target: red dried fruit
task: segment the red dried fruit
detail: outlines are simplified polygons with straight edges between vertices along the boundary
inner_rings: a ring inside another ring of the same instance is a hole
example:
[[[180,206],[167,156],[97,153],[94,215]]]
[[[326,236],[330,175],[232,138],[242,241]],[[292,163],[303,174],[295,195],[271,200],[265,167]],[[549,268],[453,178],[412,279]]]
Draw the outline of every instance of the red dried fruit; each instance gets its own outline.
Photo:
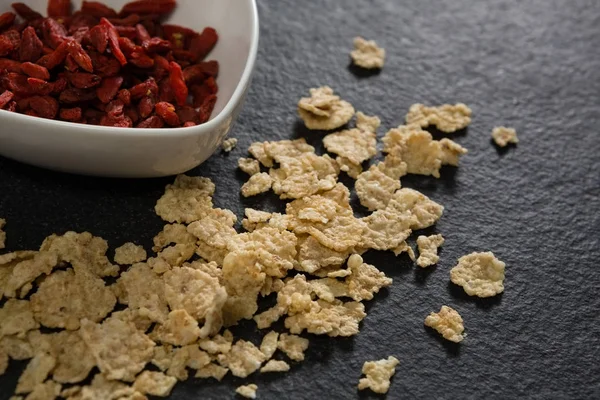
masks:
[[[71,122],[77,122],[81,120],[82,118],[82,110],[79,106],[74,108],[64,108],[60,110],[59,115],[60,119]]]
[[[81,27],[76,30],[76,31],[72,33],[72,38],[77,42],[81,44],[84,40],[85,38],[86,42],[89,40],[89,36],[90,28],[86,27]]]
[[[64,65],[65,70],[71,72],[75,72],[79,70],[79,65],[78,65],[70,54],[68,54],[65,60],[65,67]]]
[[[13,25],[13,24],[15,20],[16,16],[14,13],[10,12],[6,12],[0,15],[0,30],[3,30]]]
[[[196,62],[196,58],[195,54],[187,50],[179,49],[174,49],[171,53],[175,60],[177,60],[179,63],[186,62],[189,64],[194,63]]]
[[[114,76],[119,74],[121,69],[121,65],[115,58],[107,56],[102,55],[95,52],[90,52],[89,54],[93,64],[94,72],[99,75],[103,77],[107,77]]]
[[[188,94],[188,89],[185,83],[183,76],[183,72],[180,65],[175,62],[170,62],[170,81],[174,94],[176,101],[179,106],[183,106],[186,105]]]
[[[107,114],[112,115],[114,116],[123,114],[125,103],[118,99],[112,101],[106,106],[105,110]]]
[[[204,81],[202,85],[192,85],[192,94],[194,99],[193,103],[194,107],[201,107],[204,102],[206,98],[217,93],[218,89],[217,85],[213,77],[209,77]]]
[[[137,33],[135,27],[131,26],[115,26],[115,28],[120,37],[126,37],[130,39],[134,39],[137,37]]]
[[[169,79],[163,79],[159,84],[159,100],[162,102],[173,102],[174,100],[174,94],[172,89],[171,84]]]
[[[156,114],[161,117],[168,125],[173,126],[181,126],[180,120],[176,112],[175,107],[171,103],[165,102],[160,102],[155,105]]]
[[[97,18],[103,18],[101,17],[109,18],[113,18],[117,16],[117,14],[115,10],[102,3],[93,1],[83,1],[81,7],[81,12],[84,14],[88,14],[93,16]]]
[[[171,42],[156,37],[142,41],[142,46],[146,52],[151,53],[165,53],[171,50]]]
[[[219,65],[217,61],[209,61],[205,62],[202,62],[188,67],[183,71],[185,80],[188,85],[199,82],[203,81],[209,77],[217,77],[219,70]]]
[[[89,36],[91,44],[97,49],[100,54],[104,53],[108,45],[108,28],[104,25],[97,25],[90,30],[90,34]]]
[[[126,57],[130,57],[132,53],[137,51],[140,52],[144,50],[139,46],[135,44],[132,40],[126,37],[119,37],[118,41],[120,49]]]
[[[169,76],[169,61],[165,58],[159,55],[155,55],[154,59],[155,63],[153,72],[153,76],[156,80],[160,80],[165,77]]]
[[[18,50],[20,46],[20,33],[15,30],[10,30],[5,32],[0,35],[0,57],[2,57],[10,54],[14,51]]]
[[[26,62],[21,65],[21,70],[27,75],[31,77],[36,78],[47,81],[50,79],[50,73],[46,68],[36,64],[30,62]]]
[[[192,122],[196,124],[198,120],[198,114],[195,108],[194,108],[190,106],[183,106],[176,110],[178,116],[181,122],[185,124],[187,122]]]
[[[7,104],[13,100],[14,95],[15,94],[10,91],[6,90],[0,96],[0,109],[4,109]]]
[[[65,59],[68,54],[68,41],[63,41],[56,49],[53,53],[44,56],[40,58],[37,62],[37,64],[41,65],[50,70],[63,63]]]
[[[70,20],[69,28],[69,32],[73,32],[78,29],[84,27],[92,28],[94,26],[98,24],[98,19],[91,15],[82,13],[81,11],[74,13]]]
[[[137,111],[133,107],[129,107],[125,109],[124,114],[131,119],[132,123],[135,124],[140,120],[140,117]]]
[[[152,116],[139,123],[136,127],[139,128],[162,128],[164,127],[164,123],[160,117],[156,116]]]
[[[200,123],[203,123],[209,120],[211,114],[214,108],[215,104],[217,100],[217,96],[215,95],[209,95],[204,101],[204,102],[200,107],[198,113]]]
[[[154,100],[153,100],[152,96],[145,96],[140,99],[138,106],[138,111],[141,118],[145,118],[151,115],[154,110],[155,104]]]
[[[125,18],[109,18],[109,20],[113,25],[118,26],[134,26],[140,22],[141,22],[141,20],[140,16],[136,14],[131,14],[133,15],[130,15]]]
[[[29,105],[39,116],[43,118],[53,119],[57,116],[59,106],[57,101],[53,97],[47,96],[34,96],[29,99]]]
[[[18,61],[5,58],[0,58],[0,71],[4,71],[5,70],[8,72],[13,72],[18,73],[22,72],[21,67],[21,63]]]
[[[218,40],[218,34],[214,28],[206,27],[200,35],[195,35],[191,40],[190,44],[189,51],[193,53],[196,57],[195,61],[203,59],[209,54],[216,44]]]
[[[64,41],[68,34],[66,28],[62,24],[55,20],[51,18],[46,18],[43,22],[41,28],[44,40],[44,42],[54,49],[58,48]]]
[[[42,41],[38,37],[33,27],[27,27],[22,33],[21,44],[19,54],[20,61],[24,62],[28,61],[33,62],[37,61],[42,55],[43,45]]]
[[[132,120],[127,116],[122,114],[117,116],[109,115],[104,116],[100,121],[100,125],[104,126],[119,127],[127,128],[133,126]]]
[[[69,54],[78,65],[84,70],[89,72],[93,72],[93,64],[91,59],[89,55],[85,52],[80,44],[73,40],[69,40],[67,49]]]
[[[59,97],[59,101],[66,104],[78,104],[82,102],[85,102],[93,100],[96,98],[96,94],[94,90],[85,90],[73,88],[69,88],[61,92]]]
[[[17,103],[14,101],[10,101],[12,102],[9,102],[5,109],[8,111],[12,112],[16,112],[17,108]]]
[[[71,15],[71,0],[48,0],[47,13],[50,17],[63,17]]]
[[[102,18],[100,23],[108,28],[108,41],[111,51],[116,59],[119,61],[122,66],[126,65],[127,63],[125,56],[121,50],[119,44],[119,37],[118,33],[115,28],[106,18]]]
[[[53,84],[52,94],[57,95],[58,95],[67,88],[68,82],[65,77],[61,74]]]
[[[154,59],[142,52],[137,52],[137,51],[132,53],[129,59],[129,62],[135,66],[141,68],[152,68],[154,65]]]
[[[119,76],[113,77],[105,78],[100,86],[96,90],[97,95],[99,99],[102,103],[109,103],[118,93],[120,88],[123,83],[123,77]],[[126,102],[123,101],[125,105],[130,103],[130,101]]]
[[[23,3],[14,3],[13,2],[12,7],[19,16],[24,19],[28,21],[30,21],[43,18],[43,16],[37,12],[30,8],[30,7]]]
[[[48,95],[52,92],[54,88],[53,84],[44,80],[32,77],[27,78],[27,83],[32,93],[40,95]]]
[[[183,27],[178,25],[167,24],[163,24],[162,27],[164,33],[164,37],[172,43],[175,48],[182,48],[186,47],[186,42],[198,33],[190,28]]]
[[[67,72],[65,75],[70,84],[76,88],[83,89],[88,89],[96,86],[100,84],[103,79],[99,76],[94,74],[79,72]]]
[[[176,0],[137,0],[124,5],[119,14],[119,15],[124,16],[130,14],[157,14],[161,15],[166,14],[172,12],[176,5]]]
[[[149,78],[149,79],[141,83],[134,86],[130,89],[131,99],[139,99],[145,96],[150,95],[157,96],[158,92],[158,87],[154,78]]]
[[[189,122],[186,122],[181,126],[185,127],[189,127],[196,126],[197,124],[191,121],[187,121]]]
[[[135,28],[136,30],[136,36],[138,40],[138,41],[143,42],[151,39],[151,36],[145,26],[141,24],[136,24]]]

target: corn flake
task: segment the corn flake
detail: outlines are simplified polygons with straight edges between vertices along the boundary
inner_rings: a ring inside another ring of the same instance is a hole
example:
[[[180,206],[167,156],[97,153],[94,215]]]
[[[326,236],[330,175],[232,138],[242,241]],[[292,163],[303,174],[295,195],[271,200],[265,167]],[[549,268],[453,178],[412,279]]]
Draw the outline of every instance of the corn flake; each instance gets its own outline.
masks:
[[[362,205],[372,211],[385,208],[392,197],[393,193],[401,187],[400,182],[397,180],[391,178],[375,167],[371,167],[369,170],[359,175],[355,185],[356,192]]]
[[[185,245],[194,244],[197,240],[194,235],[188,232],[186,225],[176,223],[174,224],[168,224],[164,226],[162,231],[153,238],[154,247],[151,249],[155,252],[159,252],[166,247],[172,244],[180,244]]]
[[[392,179],[397,180],[406,175],[408,166],[402,159],[401,157],[395,154],[388,154],[382,162],[375,164],[375,167]]]
[[[231,238],[237,234],[233,226],[235,222],[236,218],[234,214],[226,210],[214,209],[204,218],[189,225],[188,231],[199,239],[198,244],[197,253],[204,259],[208,261],[213,261],[221,265],[227,252],[227,244]]]
[[[143,246],[137,245],[133,243],[129,242],[123,245],[115,250],[115,255],[114,260],[117,264],[124,265],[131,265],[146,260],[147,254]]]
[[[222,335],[218,334],[211,338],[207,338],[201,339],[198,343],[200,348],[204,350],[213,355],[216,354],[225,354],[229,352],[232,346],[233,340],[233,335],[229,330],[225,330]]]
[[[175,222],[188,224],[203,218],[212,207],[212,196],[215,190],[215,186],[209,178],[201,177],[192,177],[184,175],[178,175],[173,184],[167,185],[164,194],[158,201],[155,207],[156,214],[164,220],[172,223]]]
[[[412,174],[429,175],[439,178],[440,174],[439,171],[442,165],[442,154],[440,142],[434,140],[431,134],[415,126],[401,126],[387,132],[383,139],[384,146],[384,152],[396,155],[407,165],[407,172]]]
[[[271,331],[264,336],[260,346],[260,350],[265,356],[267,360],[271,358],[277,349],[277,345],[279,336],[279,333],[275,331]]]
[[[241,192],[244,197],[249,197],[257,195],[261,193],[265,193],[271,189],[273,183],[273,179],[271,177],[268,173],[257,173],[259,174],[252,175],[248,181],[241,187]]]
[[[468,150],[457,143],[447,138],[443,138],[440,142],[441,154],[441,159],[442,165],[450,165],[455,167],[459,167],[459,161],[460,157],[468,153]]]
[[[247,174],[251,176],[260,173],[260,166],[259,161],[249,158],[239,158],[238,163],[238,168]]]
[[[251,374],[260,368],[261,364],[266,360],[265,356],[256,346],[249,342],[242,340],[238,340],[227,354],[222,354],[218,355],[218,360],[221,365],[230,369],[232,374],[237,377],[244,378]]]
[[[152,337],[157,339],[161,342],[179,346],[183,346],[191,344],[197,341],[200,335],[200,329],[196,320],[189,315],[186,311],[181,309],[182,310],[174,310],[170,312],[167,319],[164,324],[156,327]]]
[[[9,363],[9,359],[8,355],[2,347],[0,347],[0,376],[2,376],[6,371],[8,367]]]
[[[424,229],[434,225],[443,215],[444,207],[421,193],[412,189],[405,188],[397,191],[392,197],[388,205],[388,209],[396,210],[394,212],[409,212],[413,217],[410,228],[415,230]]]
[[[3,286],[4,295],[8,297],[24,297],[32,288],[31,284],[34,280],[43,275],[49,275],[58,264],[58,258],[56,254],[45,252],[36,252],[32,258],[22,260],[14,265],[11,270],[9,275],[5,276],[5,282]]]
[[[462,287],[468,295],[482,297],[491,297],[504,292],[505,263],[496,258],[492,252],[485,252],[479,253],[475,252],[460,258],[457,265],[451,270],[450,274],[452,282]]]
[[[280,169],[271,169],[269,173],[273,180],[273,190],[281,199],[294,198],[301,198],[312,195],[316,193],[333,189],[336,183],[337,177],[339,173],[339,168],[335,160],[327,155],[319,156],[313,153],[307,152],[295,157],[291,157],[283,156],[279,158]]]
[[[348,256],[350,252],[337,252],[324,246],[312,236],[308,235],[302,235],[298,241],[298,262],[297,269],[301,271],[313,274],[322,268],[330,266],[339,266],[343,264]]]
[[[457,311],[447,306],[442,306],[439,313],[431,313],[425,320],[425,325],[434,329],[440,333],[447,340],[457,343],[461,342],[464,338],[463,331],[464,333],[464,327],[463,320]]]
[[[305,329],[310,333],[319,335],[326,334],[332,337],[343,336],[352,336],[358,334],[359,330],[359,324],[366,315],[364,311],[364,304],[357,302],[350,302],[344,303],[336,299],[333,303],[322,300],[318,300],[310,304],[310,311],[292,315],[286,318],[285,322],[285,326],[292,334],[299,334]]]
[[[31,331],[25,339],[14,336],[6,336],[0,339],[0,350],[6,353],[11,359],[18,360],[24,360],[33,358],[34,354],[34,347],[30,338],[31,332],[37,332],[38,336],[40,331]]]
[[[44,382],[54,368],[56,364],[55,358],[48,354],[43,352],[40,352],[33,357],[19,378],[15,392],[16,394],[28,393],[32,392],[36,386]]]
[[[519,141],[515,129],[501,126],[502,127],[495,127],[492,132],[492,137],[495,143],[500,147],[505,147],[509,144],[517,144]]]
[[[362,68],[369,69],[379,69],[383,68],[385,57],[385,50],[377,45],[375,41],[369,40],[371,41],[366,40],[361,37],[356,37],[353,42],[354,44],[354,50],[350,53],[354,64]]]
[[[58,383],[50,380],[43,383],[36,385],[34,389],[26,398],[26,400],[54,400],[60,395],[62,386]]]
[[[269,168],[273,166],[273,159],[265,153],[265,142],[255,142],[250,145],[248,150],[250,154],[260,162],[265,167]]]
[[[85,380],[95,365],[95,361],[87,346],[78,332],[66,331],[50,334],[49,339],[50,352],[56,360],[56,365],[52,372],[54,380],[60,383],[77,383]]]
[[[309,345],[309,340],[296,335],[284,333],[280,335],[279,340],[277,344],[277,348],[282,351],[291,359],[295,361],[304,361],[304,353]]]
[[[23,300],[9,299],[0,310],[0,337],[14,335],[23,339],[28,331],[39,328],[39,325],[34,318],[30,302]]]
[[[281,162],[282,157],[296,157],[300,156],[304,153],[315,153],[315,148],[307,143],[304,138],[293,140],[285,140],[268,142],[264,142],[265,153],[279,163]]]
[[[261,373],[274,372],[286,372],[290,370],[290,365],[285,361],[272,359],[267,362],[260,370]]]
[[[161,397],[167,397],[176,383],[177,379],[166,375],[161,372],[149,371],[143,371],[136,379],[133,386],[134,389],[141,393]]]
[[[121,382],[110,380],[101,374],[96,374],[93,379],[91,385],[82,387],[74,387],[66,389],[61,392],[61,397],[65,397],[69,400],[81,400],[104,399],[135,400],[142,400],[146,398],[132,388]]]
[[[229,372],[229,369],[221,366],[214,363],[211,363],[206,366],[200,369],[198,369],[195,375],[196,378],[213,378],[217,380],[217,381],[221,381],[225,375]]]
[[[381,120],[376,116],[368,116],[360,111],[356,113],[356,127],[362,131],[376,133],[377,129],[381,126]]]
[[[384,273],[380,271],[372,265],[364,263],[362,257],[357,254],[353,254],[348,261],[348,265],[349,269],[352,273],[345,280],[348,290],[349,297],[356,301],[371,300],[376,292],[377,294],[381,288],[391,286],[393,279],[386,277]]]
[[[415,124],[423,128],[434,125],[441,131],[447,133],[451,133],[466,128],[471,122],[471,116],[472,112],[469,107],[462,103],[458,103],[454,105],[446,104],[436,107],[428,107],[422,104],[412,104],[406,117],[406,124]]]
[[[252,399],[256,399],[256,392],[258,388],[259,387],[255,384],[251,384],[247,385],[244,385],[240,386],[236,389],[236,393],[245,398]]]
[[[345,172],[350,178],[357,179],[360,174],[363,170],[362,165],[352,163],[348,158],[337,156],[336,161],[341,171]]]
[[[388,207],[376,211],[367,217],[363,218],[362,221],[366,226],[361,239],[360,247],[365,249],[386,250],[394,249],[401,245],[410,235],[412,232],[410,228],[414,223],[414,217],[409,211],[392,208],[388,203]]]
[[[330,152],[338,155],[347,159],[353,164],[358,165],[371,158],[377,153],[375,132],[366,131],[356,128],[333,133],[324,137],[323,142],[326,149]]]
[[[436,235],[428,236],[419,236],[417,239],[417,244],[419,251],[419,257],[416,264],[423,268],[436,264],[439,261],[439,257],[437,253],[438,249],[445,241],[441,234]]]
[[[331,88],[327,86],[314,89],[310,89],[311,98],[302,98],[298,104],[298,113],[308,129],[315,130],[331,130],[339,128],[349,122],[355,111],[351,104],[343,100],[336,96]]]
[[[224,152],[230,152],[237,146],[238,140],[237,138],[229,138],[225,140],[224,140],[222,144],[222,148]]]
[[[246,218],[242,220],[242,225],[249,233],[260,227],[264,227],[269,221],[272,218],[273,214],[268,212],[256,210],[251,208],[245,208],[245,214]]]
[[[362,373],[367,377],[359,379],[358,390],[371,389],[374,393],[384,394],[388,392],[390,385],[390,379],[395,373],[395,367],[399,364],[399,360],[392,356],[390,356],[386,359],[375,361],[365,362],[363,366]]]

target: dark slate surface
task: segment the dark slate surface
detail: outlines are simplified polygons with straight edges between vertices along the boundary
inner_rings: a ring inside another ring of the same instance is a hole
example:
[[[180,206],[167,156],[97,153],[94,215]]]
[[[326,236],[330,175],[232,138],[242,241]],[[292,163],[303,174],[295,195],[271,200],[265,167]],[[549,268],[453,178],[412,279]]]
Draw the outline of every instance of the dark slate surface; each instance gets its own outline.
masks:
[[[234,166],[252,140],[274,140],[301,136],[318,143],[322,134],[304,131],[295,115],[295,102],[311,87],[328,83],[360,110],[381,116],[386,129],[399,124],[411,103],[465,102],[474,109],[474,121],[468,131],[453,136],[470,151],[458,169],[445,169],[441,180],[419,177],[403,178],[403,185],[420,190],[446,206],[444,217],[433,231],[444,233],[446,240],[438,267],[423,272],[410,264],[408,259],[373,253],[366,258],[394,278],[394,285],[370,302],[360,335],[352,339],[312,338],[307,360],[285,375],[253,376],[246,381],[259,383],[259,398],[373,398],[369,393],[356,393],[362,362],[394,355],[401,361],[387,398],[537,398],[600,398],[600,279],[598,239],[600,232],[600,52],[600,3],[591,0],[437,1],[352,0],[332,1],[260,0],[261,44],[254,84],[233,135],[241,140],[231,155],[217,154],[193,173],[212,177],[217,183],[216,205],[233,209],[240,217],[246,205],[279,211],[284,206],[271,195],[244,200],[237,195],[244,178]],[[47,172],[0,158],[0,216],[7,218],[8,246],[12,249],[36,248],[47,235],[68,230],[89,231],[108,239],[112,247],[131,240],[147,244],[163,223],[153,214],[153,206],[169,179],[126,181],[86,178]],[[505,294],[486,301],[475,301],[449,283],[449,271],[461,254],[492,249],[507,265]],[[384,71],[369,77],[348,69],[348,53],[355,34],[375,39],[389,52]],[[444,303],[456,308],[465,320],[468,336],[461,346],[450,345],[422,326],[424,317]],[[172,398],[234,398],[233,389],[244,381],[229,377],[221,384],[193,379],[176,387]],[[503,152],[490,143],[490,130],[497,125],[515,126],[522,143]],[[0,399],[9,399],[23,364],[11,363],[11,372],[0,379]],[[248,322],[236,330],[259,340],[253,324]]]

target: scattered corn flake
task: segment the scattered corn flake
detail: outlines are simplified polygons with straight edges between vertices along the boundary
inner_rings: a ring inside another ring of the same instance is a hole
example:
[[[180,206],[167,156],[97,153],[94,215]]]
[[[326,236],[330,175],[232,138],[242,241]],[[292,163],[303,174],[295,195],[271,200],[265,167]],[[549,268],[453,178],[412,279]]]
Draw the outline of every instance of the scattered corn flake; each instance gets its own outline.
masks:
[[[183,347],[179,348],[170,348],[170,357],[171,357],[168,369],[167,368],[166,374],[175,378],[180,381],[184,381],[188,379],[189,374],[187,368],[187,366],[190,360],[190,353],[188,347]]]
[[[282,351],[291,359],[295,361],[304,361],[304,353],[309,345],[309,340],[296,335],[284,333],[280,335],[279,340],[277,344],[277,348]]]
[[[9,299],[0,310],[0,337],[14,335],[20,338],[25,338],[27,332],[31,330],[38,329],[39,325],[34,318],[30,302],[23,300]]]
[[[251,384],[247,385],[244,385],[240,386],[236,389],[236,393],[245,398],[252,399],[256,399],[256,392],[258,388],[259,387],[255,384]]]
[[[332,337],[343,336],[352,336],[358,334],[359,330],[359,324],[366,315],[363,304],[358,302],[350,302],[344,303],[338,300],[332,303],[322,300],[317,300],[316,302],[312,302],[310,311],[289,316],[285,321],[285,326],[292,334],[299,334],[305,329],[310,333],[319,335],[326,334]]]
[[[0,255],[0,300],[5,292],[8,281],[12,275],[14,270],[15,266],[25,260],[29,260],[39,253],[35,251],[19,251]]]
[[[28,338],[19,338],[15,336],[6,336],[0,339],[0,349],[8,355],[11,359],[18,360],[24,360],[29,359],[33,357],[35,353],[30,336],[32,332],[37,332],[39,335],[39,331],[32,331],[28,333]]]
[[[54,400],[60,395],[62,387],[60,383],[55,382],[50,380],[35,386],[34,390],[27,396],[25,400]]]
[[[447,138],[440,139],[441,159],[442,165],[449,165],[457,167],[459,166],[459,161],[460,157],[468,153],[468,150],[457,143]]]
[[[362,165],[352,163],[348,158],[337,156],[336,161],[341,171],[345,172],[350,178],[357,179],[359,175],[363,170]]]
[[[240,339],[235,343],[227,354],[218,354],[218,360],[221,366],[229,368],[232,374],[237,377],[244,378],[256,371],[266,359],[265,355],[253,344],[249,342]]]
[[[355,165],[359,165],[376,155],[377,151],[376,146],[376,137],[374,132],[361,130],[356,128],[329,134],[323,138],[323,143],[327,151],[338,155],[347,159]]]
[[[441,131],[447,133],[451,133],[466,128],[471,122],[471,117],[472,111],[466,104],[458,103],[454,105],[446,104],[435,107],[428,107],[422,104],[412,104],[406,117],[406,124],[415,124],[423,128],[434,125]]]
[[[6,371],[8,367],[9,363],[9,357],[5,350],[1,347],[0,348],[0,376],[2,376]]]
[[[394,252],[395,256],[399,256],[401,254],[406,252],[411,260],[414,262],[416,261],[416,257],[414,251],[410,245],[405,241],[400,244],[400,245],[393,249],[391,250]]]
[[[312,274],[324,267],[333,266],[341,266],[345,261],[349,254],[349,251],[341,252],[337,252],[324,246],[317,240],[313,237],[309,235],[302,235],[298,240],[298,262],[297,269],[301,271],[310,273]]]
[[[186,267],[202,271],[214,278],[217,278],[222,285],[223,275],[221,267],[215,262],[211,262],[207,263],[199,260],[188,263],[183,264],[183,267]]]
[[[410,228],[416,230],[424,229],[434,225],[443,215],[444,207],[421,193],[412,189],[404,188],[395,192],[387,208],[400,212],[409,211],[414,218],[413,219]]]
[[[272,359],[267,362],[260,370],[261,373],[274,372],[286,372],[290,370],[290,365],[285,361]]]
[[[200,348],[204,350],[213,355],[218,354],[225,354],[229,352],[232,346],[233,340],[233,335],[229,330],[225,330],[223,334],[218,334],[210,338],[200,339],[198,343]]]
[[[363,131],[375,133],[381,124],[381,120],[376,116],[368,116],[360,111],[356,113],[356,127]]]
[[[375,293],[378,293],[381,288],[390,286],[394,280],[385,276],[385,274],[372,265],[364,263],[362,257],[357,254],[353,254],[348,261],[348,267],[352,274],[345,279],[349,296],[355,301],[372,300]]]
[[[222,144],[222,148],[224,152],[230,152],[237,146],[238,140],[237,138],[229,138],[225,140],[224,140]]]
[[[329,278],[324,278],[310,281],[310,284],[314,292],[319,298],[329,302],[333,302],[337,297],[349,297],[348,287],[345,283],[333,278]]]
[[[249,158],[239,158],[238,162],[238,166],[240,170],[251,176],[260,173],[260,166],[259,161]]]
[[[504,292],[505,263],[496,258],[492,252],[484,252],[478,253],[476,252],[459,258],[458,263],[450,272],[452,282],[462,287],[468,295],[482,297],[491,297]]]
[[[195,375],[196,378],[213,378],[217,380],[217,381],[221,381],[225,375],[229,372],[229,369],[214,363],[211,363],[206,366],[200,369],[198,369]]]
[[[307,143],[304,138],[293,140],[285,140],[268,142],[264,142],[264,146],[265,152],[269,157],[273,158],[276,162],[280,163],[283,157],[298,157],[305,153],[315,153],[315,148]]]
[[[50,352],[56,360],[56,365],[52,372],[53,378],[56,382],[67,384],[77,383],[85,380],[95,365],[95,361],[87,346],[77,331],[63,331],[49,335]]]
[[[439,178],[440,175],[439,171],[442,165],[442,152],[440,142],[434,140],[431,134],[414,125],[412,126],[402,126],[388,131],[382,140],[384,144],[384,152],[398,156],[407,166],[407,172],[412,174],[429,175]]]
[[[250,145],[248,150],[250,154],[260,162],[265,167],[269,168],[273,166],[273,159],[265,153],[265,142],[255,142]]]
[[[100,324],[85,319],[81,321],[81,336],[89,348],[96,361],[97,366],[106,378],[112,380],[122,380],[128,382],[134,381],[136,374],[143,370],[146,364],[153,359],[155,343],[151,340],[131,322],[127,322],[117,318],[109,318]]]
[[[198,344],[192,344],[193,345],[184,346],[188,353],[187,367],[197,370],[202,368],[206,366],[210,363],[212,359],[210,355],[206,352],[200,349]]]
[[[42,384],[46,379],[54,368],[56,364],[56,359],[52,356],[44,352],[40,352],[33,357],[19,378],[15,392],[18,394],[29,393],[33,391],[37,385]]]
[[[166,344],[162,344],[164,345],[159,345],[155,346],[153,352],[153,356],[151,360],[151,363],[162,371],[167,371],[171,365],[174,355],[173,346]]]
[[[171,392],[178,379],[166,375],[161,372],[151,371],[143,371],[136,379],[134,383],[133,388],[141,393],[161,397],[167,397]]]
[[[265,281],[260,291],[260,296],[265,297],[272,293],[277,293],[283,288],[284,284],[283,280],[269,276],[266,276]]]
[[[195,236],[188,232],[186,225],[176,223],[174,224],[166,224],[161,232],[154,237],[153,240],[154,245],[152,250],[157,253],[166,247],[172,244],[194,244],[197,240]]]
[[[432,312],[425,320],[425,325],[434,329],[440,333],[447,340],[457,343],[461,342],[464,338],[463,331],[464,333],[464,326],[462,317],[460,316],[458,312],[450,307],[444,305],[438,313]]]
[[[129,241],[120,247],[115,249],[115,254],[114,259],[115,263],[122,265],[131,265],[140,262],[145,261],[147,257],[147,254],[143,246],[137,245]]]
[[[273,184],[273,180],[269,174],[263,172],[251,176],[249,180],[242,185],[241,192],[244,197],[249,197],[264,193],[270,190]]]
[[[273,191],[283,199],[293,198],[294,199],[306,197],[316,193],[330,190],[335,187],[339,172],[339,168],[335,160],[327,155],[319,156],[313,153],[305,153],[296,157],[280,157],[280,169],[272,169],[268,172],[273,179]]]
[[[330,272],[327,273],[327,277],[332,278],[344,278],[352,274],[352,271],[348,269],[342,269],[338,270]]]
[[[355,185],[356,192],[362,205],[372,211],[385,208],[392,197],[393,193],[401,187],[400,181],[391,178],[374,166],[368,170],[359,175]]]
[[[237,234],[233,226],[237,218],[234,214],[227,210],[214,209],[203,218],[189,225],[188,231],[199,239],[197,252],[203,259],[216,262],[221,265],[227,252],[227,244],[230,239]]]
[[[200,329],[196,320],[192,317],[183,309],[177,309],[170,312],[167,319],[164,324],[157,326],[153,332],[153,338],[155,337],[160,342],[180,346],[188,345],[197,341],[200,334]]]
[[[367,69],[379,69],[383,68],[385,59],[385,50],[377,45],[375,41],[369,40],[371,41],[366,40],[361,37],[356,37],[353,42],[354,45],[354,49],[351,53],[351,57],[355,65]]]
[[[278,343],[279,333],[275,331],[271,331],[264,336],[260,346],[260,350],[265,356],[266,360],[270,360],[277,349]]]
[[[519,142],[516,131],[515,129],[501,126],[502,127],[495,127],[492,132],[492,137],[495,143],[500,147],[505,147],[509,144],[516,144]]]
[[[355,112],[352,105],[336,96],[331,88],[327,86],[314,89],[310,89],[311,97],[303,98],[298,102],[298,113],[308,129],[313,130],[331,130],[339,128],[349,122]]]
[[[382,251],[394,249],[403,243],[412,233],[411,228],[415,221],[414,217],[409,211],[392,208],[388,202],[388,207],[374,212],[361,220],[366,226],[361,239],[360,247],[366,249],[382,250]]]
[[[62,391],[61,396],[71,400],[111,399],[128,400],[142,400],[146,398],[134,389],[123,383],[114,380],[110,380],[102,374],[96,374],[93,379],[91,385],[87,386],[79,387],[76,386]]]
[[[35,318],[44,326],[50,328],[63,328],[69,330],[75,330],[79,328],[81,319],[87,319],[94,322],[100,321],[112,311],[116,303],[116,298],[111,289],[107,287],[102,279],[83,271],[77,272],[69,269],[55,272],[43,280],[38,289],[31,297],[31,306]]]
[[[156,213],[165,221],[172,222],[184,223],[188,224],[203,218],[212,207],[212,196],[215,190],[215,186],[209,178],[201,177],[192,177],[184,175],[178,175],[173,184],[167,185],[163,196],[157,202],[155,209]]]
[[[256,210],[251,208],[245,208],[245,214],[246,218],[242,222],[242,224],[247,231],[252,232],[261,225],[263,225],[268,222],[271,218],[273,214],[268,212]]]
[[[397,180],[406,175],[408,166],[407,166],[406,162],[402,161],[401,157],[395,154],[388,154],[382,162],[375,164],[375,167],[385,174],[389,177],[393,179]]]
[[[423,268],[436,264],[439,260],[438,252],[438,248],[443,244],[445,240],[441,234],[426,236],[419,236],[417,239],[417,244],[419,251],[419,257],[416,264]]]
[[[359,379],[358,390],[363,390],[368,388],[374,392],[380,394],[384,394],[388,392],[390,385],[390,379],[395,373],[395,367],[399,364],[399,360],[392,356],[390,356],[386,359],[375,361],[365,362],[362,369],[362,373],[367,377]]]
[[[58,264],[58,258],[55,254],[47,252],[38,252],[32,257],[19,262],[13,267],[9,276],[7,276],[4,285],[4,295],[8,297],[24,297],[32,288],[31,283],[41,276],[50,274]]]
[[[2,218],[0,218],[0,249],[4,249],[5,248],[6,236],[6,232],[3,231],[3,229],[6,224],[6,220]]]

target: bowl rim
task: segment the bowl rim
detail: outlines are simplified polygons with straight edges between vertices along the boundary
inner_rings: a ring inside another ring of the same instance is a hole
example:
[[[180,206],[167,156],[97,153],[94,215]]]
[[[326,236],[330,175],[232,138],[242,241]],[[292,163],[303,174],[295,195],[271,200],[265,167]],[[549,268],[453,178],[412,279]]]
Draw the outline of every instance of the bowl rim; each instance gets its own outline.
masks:
[[[76,132],[83,134],[96,134],[110,136],[114,135],[123,136],[141,136],[156,137],[166,135],[177,137],[188,137],[210,132],[221,126],[226,119],[230,117],[237,105],[241,100],[246,87],[249,83],[253,73],[258,51],[259,35],[259,19],[256,0],[246,0],[250,2],[251,11],[251,40],[249,54],[241,77],[231,97],[219,114],[208,121],[202,124],[190,127],[166,128],[122,128],[93,125],[89,125],[57,120],[46,119],[8,111],[0,108],[0,114],[5,113],[11,118],[21,119],[29,123],[33,122],[42,125],[48,125],[58,128],[68,129],[70,133],[78,128],[83,127],[86,132]]]

